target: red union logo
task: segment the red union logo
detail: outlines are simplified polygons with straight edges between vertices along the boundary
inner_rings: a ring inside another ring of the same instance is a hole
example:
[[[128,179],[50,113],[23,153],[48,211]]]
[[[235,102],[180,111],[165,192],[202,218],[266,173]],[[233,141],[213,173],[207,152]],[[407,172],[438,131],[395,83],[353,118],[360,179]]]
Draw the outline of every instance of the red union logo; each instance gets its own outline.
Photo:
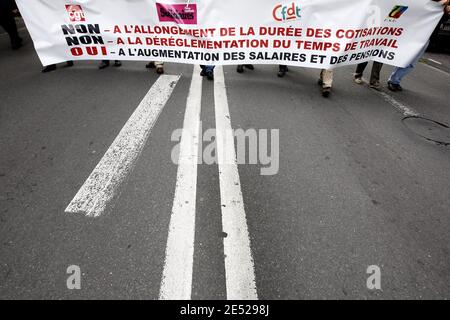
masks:
[[[83,11],[80,5],[65,5],[67,11],[71,22],[81,22],[85,21],[85,16]]]

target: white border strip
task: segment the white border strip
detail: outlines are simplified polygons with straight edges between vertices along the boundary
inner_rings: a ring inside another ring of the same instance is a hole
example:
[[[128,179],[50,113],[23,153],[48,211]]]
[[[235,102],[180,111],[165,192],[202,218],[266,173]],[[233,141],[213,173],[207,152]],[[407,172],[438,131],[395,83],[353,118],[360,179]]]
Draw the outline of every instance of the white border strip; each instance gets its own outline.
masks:
[[[196,196],[197,174],[201,104],[202,90],[202,78],[199,74],[201,69],[195,65],[192,77],[191,85],[186,105],[182,137],[181,138],[176,187],[171,216],[166,251],[165,262],[159,297],[160,300],[187,300],[191,299],[195,229]]]
[[[222,219],[223,230],[225,234],[224,241],[225,265],[225,269],[227,296],[228,300],[258,300],[255,281],[254,264],[251,252],[249,236],[239,176],[234,143],[234,138],[232,130],[223,71],[223,67],[216,67],[215,74],[214,90],[217,143]]]

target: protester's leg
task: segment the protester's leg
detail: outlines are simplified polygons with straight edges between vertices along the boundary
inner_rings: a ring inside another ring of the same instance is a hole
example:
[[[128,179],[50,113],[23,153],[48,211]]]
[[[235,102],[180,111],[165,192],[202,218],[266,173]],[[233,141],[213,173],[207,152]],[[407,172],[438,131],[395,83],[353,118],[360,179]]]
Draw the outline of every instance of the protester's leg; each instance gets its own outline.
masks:
[[[44,67],[43,66],[42,73],[44,73],[50,72],[56,70],[56,64],[52,64]]]
[[[12,49],[17,49],[21,47],[22,45],[22,40],[19,35],[18,32],[16,23],[13,15],[12,12],[7,11],[5,12],[1,12],[0,15],[0,24],[5,30],[8,34],[9,35]]]
[[[163,74],[164,72],[164,64],[163,62],[155,61],[155,65],[157,74]]]
[[[285,65],[279,65],[278,77],[284,77],[285,75],[288,71],[288,67]]]
[[[379,62],[374,61],[371,74],[370,83],[370,87],[374,89],[379,90],[381,89],[380,82],[380,75],[383,64]]]
[[[108,60],[102,60],[98,67],[100,69],[104,69],[110,66],[110,61]]]
[[[322,83],[322,94],[324,97],[328,97],[330,95],[333,81],[333,70],[329,69],[329,70],[324,69],[321,71],[320,78],[320,79]]]
[[[201,76],[205,76],[209,79],[207,80],[213,80],[214,78],[214,70],[215,66],[206,65],[202,65],[200,66],[202,69]]]
[[[333,70],[331,69],[324,69],[321,71],[322,87],[325,88],[331,88],[333,83]]]
[[[408,66],[404,68],[398,67],[395,68],[388,81],[388,88],[392,91],[401,91],[402,89],[401,85],[400,85],[404,77],[408,75],[415,67],[425,52],[429,44],[429,40],[427,43],[415,58]]]
[[[381,70],[383,66],[383,63],[378,62],[374,61],[373,64],[371,75],[370,83],[373,84],[379,83],[380,81],[380,76]]]
[[[362,83],[362,79],[364,71],[368,64],[368,62],[364,62],[357,65],[356,70],[354,75],[354,79],[356,83],[360,84]]]

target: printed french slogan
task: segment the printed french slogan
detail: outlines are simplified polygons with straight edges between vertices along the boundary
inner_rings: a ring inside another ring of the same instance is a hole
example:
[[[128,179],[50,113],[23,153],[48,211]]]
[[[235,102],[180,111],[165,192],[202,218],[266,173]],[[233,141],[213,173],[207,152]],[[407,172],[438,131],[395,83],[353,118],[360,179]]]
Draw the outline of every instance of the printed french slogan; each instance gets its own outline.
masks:
[[[70,60],[131,60],[158,61],[213,65],[252,64],[280,64],[318,68],[330,68],[372,60],[398,66],[406,66],[424,46],[442,15],[442,8],[438,3],[428,0],[316,0],[283,1],[279,0],[193,0],[189,1],[173,0],[78,0],[17,0],[43,66]]]

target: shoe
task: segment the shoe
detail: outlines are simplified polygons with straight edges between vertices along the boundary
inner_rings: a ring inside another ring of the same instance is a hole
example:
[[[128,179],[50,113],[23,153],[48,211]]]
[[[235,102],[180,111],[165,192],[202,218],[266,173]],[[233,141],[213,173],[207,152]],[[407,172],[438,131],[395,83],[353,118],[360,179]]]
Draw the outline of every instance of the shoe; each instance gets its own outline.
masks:
[[[206,72],[207,79],[210,80],[214,80],[214,74],[211,70],[210,72]]]
[[[22,38],[18,38],[17,40],[11,43],[11,49],[13,50],[17,50],[23,46],[22,41],[23,43],[23,39]]]
[[[117,60],[115,60],[114,66],[117,67],[121,67],[122,65],[121,61]]]
[[[280,77],[281,78],[285,76],[288,71],[288,67],[286,66],[280,66],[282,65],[279,66],[278,77]]]
[[[205,70],[203,68],[200,73],[200,77],[201,76],[203,77],[207,75]]]
[[[372,82],[374,83],[370,83],[369,87],[372,89],[379,91],[381,91],[381,86],[379,82]]]
[[[155,68],[156,66],[155,67],[155,62],[151,62],[147,63],[145,67],[148,68]]]
[[[317,83],[319,86],[323,86],[323,80],[322,79],[318,79]]]
[[[404,89],[398,84],[395,84],[391,82],[388,82],[388,88],[389,90],[394,92],[401,91]]]
[[[74,62],[72,61],[67,61],[66,64],[67,67],[73,67],[74,66]]]
[[[100,63],[98,68],[101,70],[102,69],[104,69],[110,66],[110,64],[109,60],[104,60],[106,61],[103,61]]]
[[[329,87],[327,88],[323,88],[322,91],[322,95],[323,97],[328,98],[330,96],[331,92],[331,88]]]
[[[255,69],[253,65],[251,64],[248,64],[244,65],[247,69],[252,70],[254,70]]]
[[[156,73],[161,75],[162,74],[164,73],[164,68],[162,66],[158,66],[157,68],[156,66]]]
[[[243,73],[244,71],[244,66],[242,65],[238,65],[237,68],[237,72],[239,73]]]
[[[50,72],[56,70],[56,65],[54,64],[46,66],[41,70],[43,74],[44,73]]]
[[[362,84],[363,82],[362,77],[359,77],[355,76],[354,78],[354,82],[357,84]]]

